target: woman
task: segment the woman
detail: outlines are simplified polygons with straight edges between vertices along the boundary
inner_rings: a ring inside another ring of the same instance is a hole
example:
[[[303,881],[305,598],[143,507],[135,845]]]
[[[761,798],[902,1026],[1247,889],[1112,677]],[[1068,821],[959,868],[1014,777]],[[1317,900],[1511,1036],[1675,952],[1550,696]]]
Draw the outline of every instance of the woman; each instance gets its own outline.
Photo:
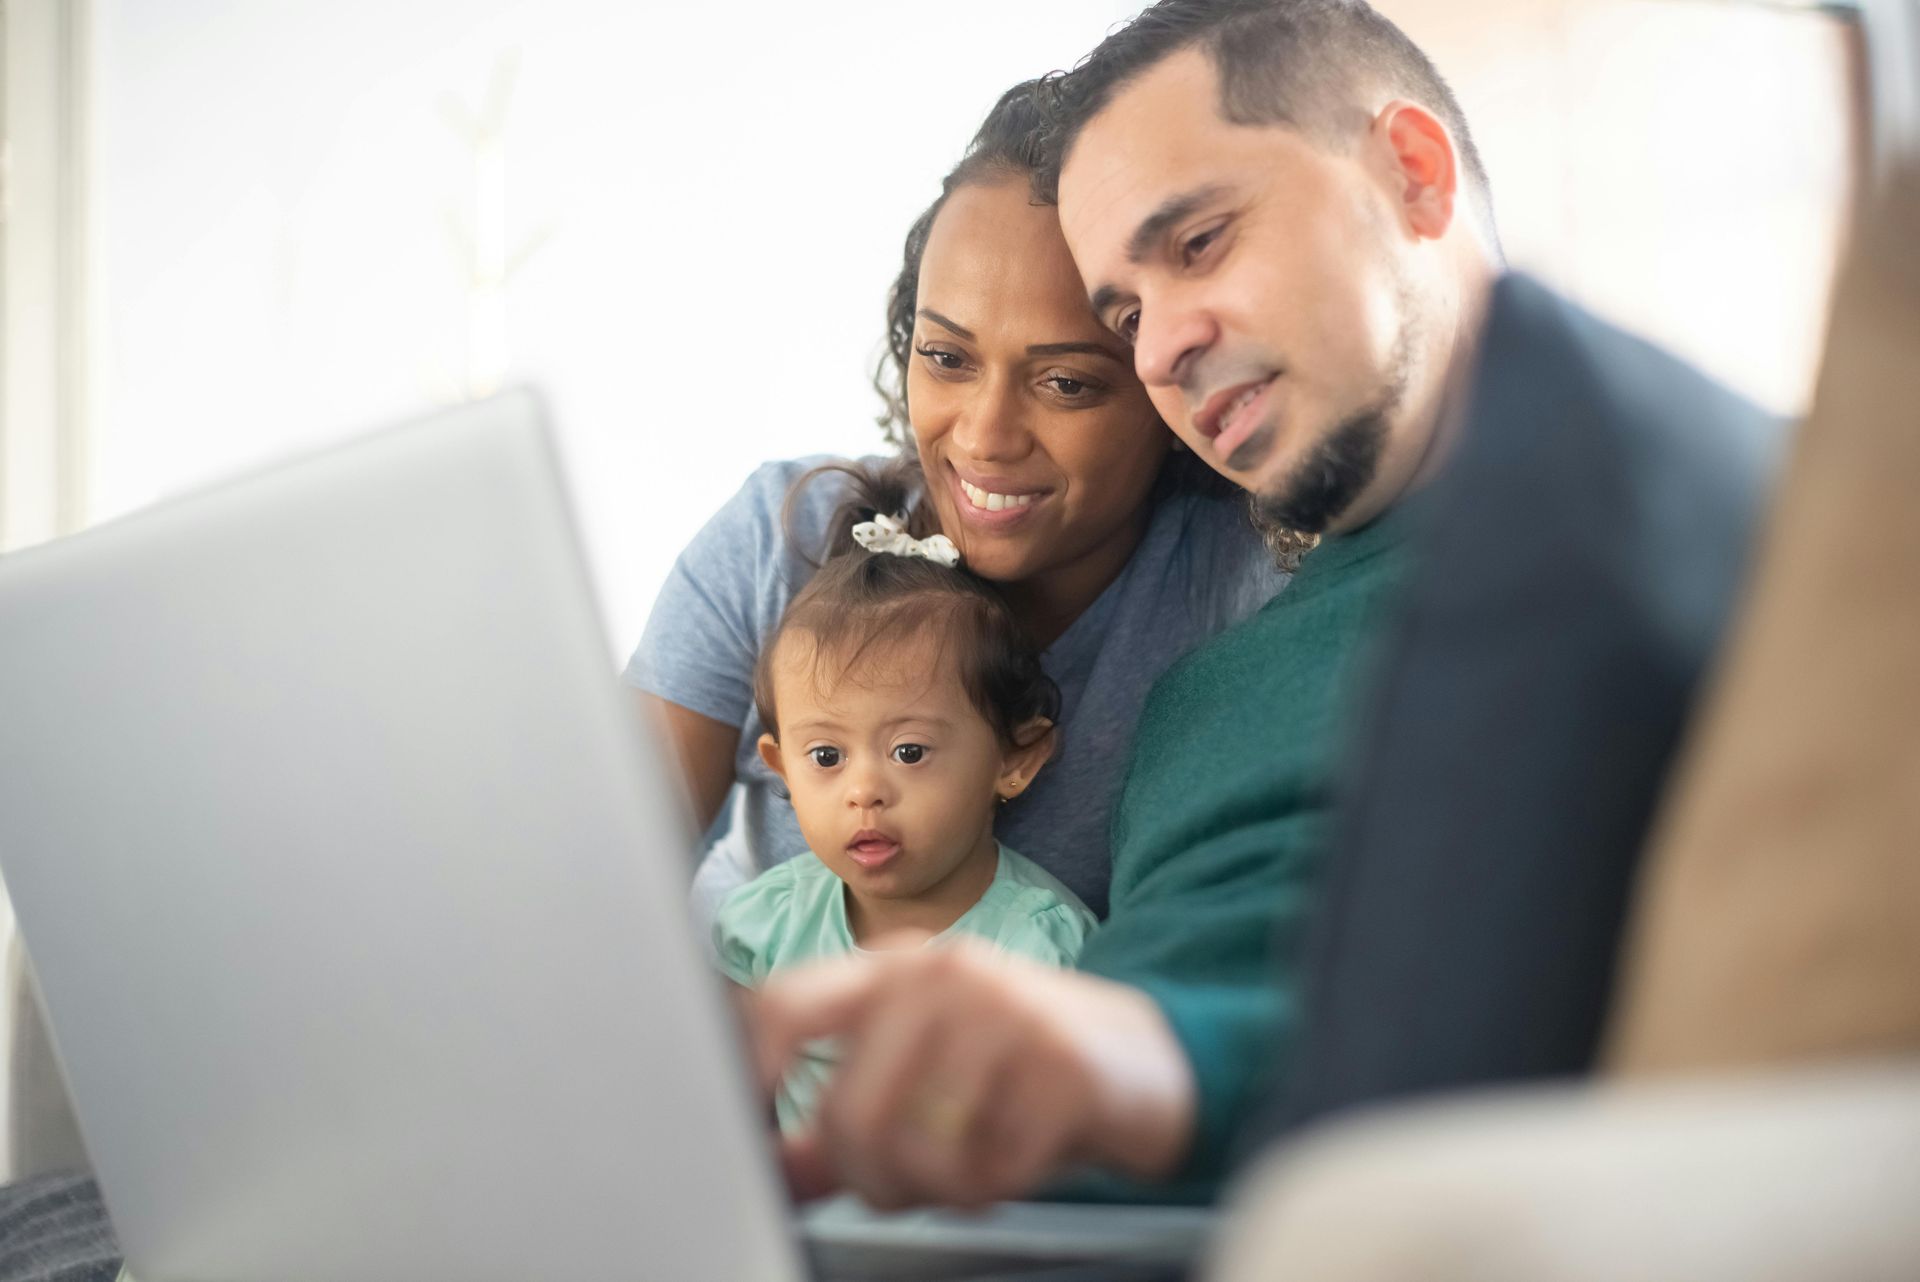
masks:
[[[910,230],[888,308],[888,348],[875,381],[890,409],[882,423],[968,567],[996,583],[1045,649],[1045,666],[1063,692],[1057,755],[1026,794],[1007,805],[997,831],[1105,915],[1109,866],[1108,816],[1123,776],[1140,707],[1150,684],[1177,656],[1266,601],[1286,580],[1237,497],[1174,445],[1132,370],[1130,351],[1094,318],[1052,209],[1031,201],[1032,81],[1009,90],[992,111],[934,203]],[[790,808],[754,747],[763,729],[754,714],[750,679],[756,657],[823,545],[828,517],[844,494],[829,476],[788,499],[792,484],[821,458],[764,465],[686,548],[662,592],[625,677],[666,720],[703,825],[710,825],[736,784],[741,801],[699,875],[700,898],[709,900],[762,869],[806,849]]]

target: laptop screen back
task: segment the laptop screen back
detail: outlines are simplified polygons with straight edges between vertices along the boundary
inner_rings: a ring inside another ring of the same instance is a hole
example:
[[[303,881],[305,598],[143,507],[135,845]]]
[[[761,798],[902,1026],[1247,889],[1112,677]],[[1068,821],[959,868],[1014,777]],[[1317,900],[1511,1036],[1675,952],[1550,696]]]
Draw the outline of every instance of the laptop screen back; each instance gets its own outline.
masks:
[[[684,901],[690,833],[659,750],[634,728],[607,654],[536,401],[517,394],[394,430],[0,562],[0,862],[36,967],[84,1136],[133,1271],[146,1282],[383,1282],[395,1278],[798,1278],[798,1255],[724,1004],[691,934]]]

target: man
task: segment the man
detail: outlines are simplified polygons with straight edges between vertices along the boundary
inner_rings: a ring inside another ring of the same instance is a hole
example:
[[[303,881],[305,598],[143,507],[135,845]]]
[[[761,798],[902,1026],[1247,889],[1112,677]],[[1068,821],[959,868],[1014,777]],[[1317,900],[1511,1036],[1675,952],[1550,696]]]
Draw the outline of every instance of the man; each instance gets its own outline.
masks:
[[[847,1047],[840,1075],[823,1096],[818,1129],[788,1143],[789,1172],[802,1192],[844,1184],[883,1208],[930,1200],[965,1205],[1023,1193],[1082,1163],[1157,1183],[1158,1197],[1211,1196],[1233,1139],[1297,1021],[1292,992],[1278,966],[1306,923],[1321,876],[1348,677],[1399,574],[1405,498],[1443,462],[1498,254],[1484,179],[1456,101],[1424,56],[1392,25],[1361,4],[1168,0],[1111,37],[1059,85],[1058,196],[1063,227],[1097,314],[1135,348],[1136,366],[1166,421],[1201,458],[1252,492],[1269,520],[1325,536],[1292,585],[1262,613],[1177,665],[1153,693],[1116,823],[1112,912],[1074,973],[1046,972],[971,950],[945,950],[793,972],[766,987],[756,1009],[763,1069],[769,1080],[805,1039],[837,1034]]]

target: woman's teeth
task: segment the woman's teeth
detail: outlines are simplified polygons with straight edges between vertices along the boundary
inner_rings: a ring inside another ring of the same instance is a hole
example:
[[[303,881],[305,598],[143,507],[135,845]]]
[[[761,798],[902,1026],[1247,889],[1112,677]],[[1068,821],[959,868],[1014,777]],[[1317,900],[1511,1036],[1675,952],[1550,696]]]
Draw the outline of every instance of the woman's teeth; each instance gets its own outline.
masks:
[[[988,492],[961,479],[960,484],[972,506],[990,511],[1000,511],[1007,508],[1022,508],[1031,506],[1037,496],[1033,494],[1010,495]]]

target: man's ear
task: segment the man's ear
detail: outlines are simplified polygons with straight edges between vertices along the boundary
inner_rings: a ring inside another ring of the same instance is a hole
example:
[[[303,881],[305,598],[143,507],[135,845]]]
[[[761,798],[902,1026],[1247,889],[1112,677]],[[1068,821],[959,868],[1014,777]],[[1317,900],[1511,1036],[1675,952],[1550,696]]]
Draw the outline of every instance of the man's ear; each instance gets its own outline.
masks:
[[[1406,100],[1395,100],[1382,109],[1373,122],[1371,136],[1400,191],[1401,213],[1408,227],[1423,239],[1437,240],[1446,234],[1453,221],[1459,193],[1459,163],[1455,143],[1445,125],[1427,109]]]
[[[1015,729],[1014,744],[1003,756],[1002,770],[996,781],[996,793],[1003,800],[1010,800],[1024,792],[1040,769],[1050,759],[1056,744],[1056,733],[1052,722],[1045,717],[1035,717]]]
[[[757,750],[764,764],[784,782],[785,778],[784,762],[778,742],[771,734],[763,733],[757,741]]]

